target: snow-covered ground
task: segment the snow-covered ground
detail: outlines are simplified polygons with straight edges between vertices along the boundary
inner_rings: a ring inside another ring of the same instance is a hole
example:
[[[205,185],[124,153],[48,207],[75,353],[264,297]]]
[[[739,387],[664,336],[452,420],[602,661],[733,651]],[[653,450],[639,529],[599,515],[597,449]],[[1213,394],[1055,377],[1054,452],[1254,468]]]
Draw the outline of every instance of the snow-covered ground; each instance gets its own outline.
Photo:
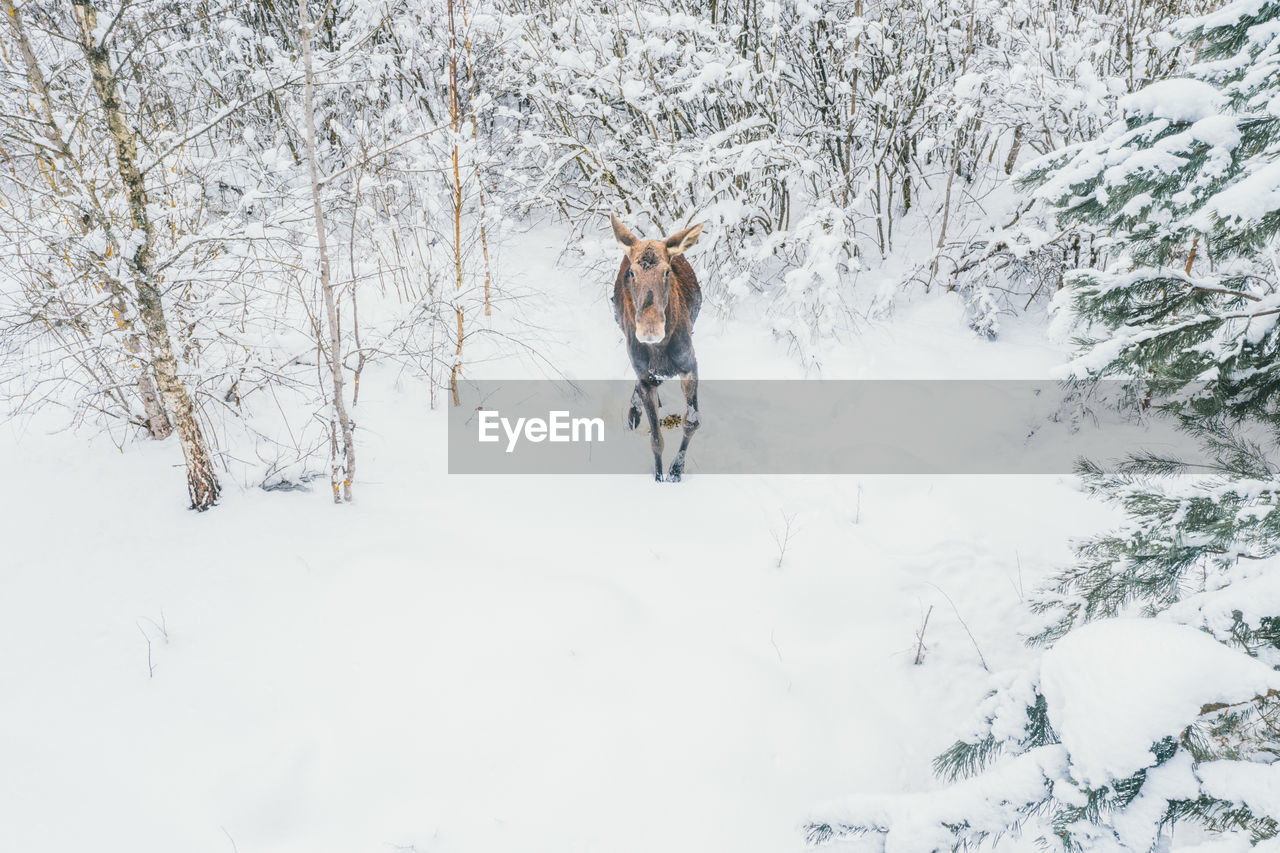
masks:
[[[691,477],[677,487],[635,477],[448,477],[444,417],[411,379],[370,368],[357,410],[362,464],[355,505],[334,507],[323,485],[305,493],[229,488],[220,507],[200,515],[185,510],[177,444],[132,445],[124,452],[26,420],[0,426],[6,483],[0,494],[5,543],[0,593],[0,851],[127,853],[358,853],[407,849],[445,853],[792,851],[803,848],[802,823],[815,806],[855,793],[929,789],[929,760],[968,728],[993,671],[1026,659],[1016,632],[1029,618],[1020,598],[1049,570],[1069,559],[1068,538],[1100,530],[1112,517],[1064,477],[904,478]],[[968,332],[957,300],[939,293],[903,305],[824,357],[823,377],[1024,377],[1045,376],[1064,356],[1032,323],[991,344]],[[471,375],[626,377],[627,365],[601,280],[556,263],[557,235],[538,230],[521,239],[519,273],[506,264],[511,290],[550,294],[521,302],[522,321],[539,330],[539,358],[477,357]],[[759,320],[706,313],[696,337],[704,377],[805,376]],[[913,665],[925,614],[924,663]]]

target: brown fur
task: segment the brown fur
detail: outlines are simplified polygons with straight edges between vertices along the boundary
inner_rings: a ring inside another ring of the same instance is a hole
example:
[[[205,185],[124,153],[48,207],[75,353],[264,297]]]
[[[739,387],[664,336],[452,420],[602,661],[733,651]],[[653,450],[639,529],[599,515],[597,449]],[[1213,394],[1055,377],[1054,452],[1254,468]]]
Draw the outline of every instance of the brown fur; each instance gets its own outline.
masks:
[[[617,241],[624,249],[624,257],[615,281],[613,298],[615,317],[625,336],[628,354],[637,379],[627,417],[628,427],[637,428],[643,411],[649,422],[655,480],[663,480],[663,444],[657,389],[664,379],[679,377],[687,408],[681,422],[684,431],[681,445],[665,479],[678,482],[683,475],[686,449],[700,422],[697,395],[697,366],[691,333],[701,305],[701,293],[693,269],[683,255],[696,242],[704,227],[698,223],[660,240],[639,240],[616,216],[609,217]]]
[[[701,304],[701,293],[693,268],[683,255],[678,255],[670,259],[673,282],[668,300],[666,321],[668,338],[676,329],[692,331]],[[618,311],[618,321],[628,339],[634,338],[636,329],[636,308],[625,282],[625,275],[631,265],[630,255],[624,255],[615,283],[613,299]]]

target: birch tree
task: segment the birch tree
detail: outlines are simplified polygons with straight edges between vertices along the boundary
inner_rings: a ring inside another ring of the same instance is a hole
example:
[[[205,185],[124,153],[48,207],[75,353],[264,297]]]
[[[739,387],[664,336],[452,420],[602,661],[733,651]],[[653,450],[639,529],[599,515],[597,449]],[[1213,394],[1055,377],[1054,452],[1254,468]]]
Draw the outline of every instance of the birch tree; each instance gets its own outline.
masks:
[[[216,503],[220,489],[213,458],[176,353],[167,315],[167,285],[156,264],[158,234],[138,142],[141,88],[124,98],[113,40],[124,28],[100,26],[97,10],[86,2],[39,9],[38,37],[56,71],[56,84],[42,66],[37,34],[23,8],[6,1],[7,63],[17,74],[18,85],[4,91],[8,109],[3,121],[7,168],[2,195],[9,200],[0,216],[0,226],[11,239],[12,278],[5,286],[5,321],[28,344],[41,337],[45,343],[22,350],[49,368],[24,393],[22,400],[40,399],[50,385],[77,385],[75,405],[132,421],[158,440],[176,431],[185,460],[190,506],[201,511]]]
[[[108,48],[102,41],[105,35],[99,28],[96,10],[88,0],[71,0],[78,25],[78,43],[90,71],[93,91],[101,111],[101,118],[114,146],[115,166],[128,206],[131,230],[127,239],[131,245],[117,247],[128,261],[139,320],[149,345],[152,369],[164,404],[172,419],[186,463],[187,482],[192,508],[203,511],[217,502],[220,489],[210,452],[202,432],[191,397],[180,375],[165,314],[161,279],[153,268],[155,229],[148,210],[147,187],[138,162],[138,146],[134,131],[126,121]]]
[[[304,110],[305,144],[319,265],[319,284],[322,295],[328,332],[327,360],[332,384],[332,402],[334,417],[331,457],[331,486],[335,503],[352,500],[352,486],[356,462],[352,422],[346,409],[341,338],[338,322],[338,312],[332,279],[327,239],[327,229],[321,195],[321,182],[316,144],[314,92],[314,76],[311,42],[316,26],[309,21],[307,0],[299,0],[299,27],[301,38],[304,74]]]

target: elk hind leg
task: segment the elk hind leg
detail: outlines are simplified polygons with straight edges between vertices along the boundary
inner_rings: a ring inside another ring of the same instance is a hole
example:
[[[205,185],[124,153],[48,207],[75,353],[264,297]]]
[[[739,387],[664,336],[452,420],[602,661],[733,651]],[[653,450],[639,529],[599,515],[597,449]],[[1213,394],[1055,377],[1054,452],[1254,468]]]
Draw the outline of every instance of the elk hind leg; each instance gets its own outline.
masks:
[[[658,413],[659,402],[656,385],[643,382],[638,385],[641,390],[642,402],[650,428],[651,438],[651,447],[654,455],[655,475],[655,480],[661,482],[663,478],[662,457],[664,443]]]
[[[687,408],[683,422],[683,438],[678,451],[671,465],[667,480],[678,483],[682,478],[685,462],[685,454],[693,434],[700,425],[700,417],[697,399],[697,370],[681,375],[681,384],[687,404]]]

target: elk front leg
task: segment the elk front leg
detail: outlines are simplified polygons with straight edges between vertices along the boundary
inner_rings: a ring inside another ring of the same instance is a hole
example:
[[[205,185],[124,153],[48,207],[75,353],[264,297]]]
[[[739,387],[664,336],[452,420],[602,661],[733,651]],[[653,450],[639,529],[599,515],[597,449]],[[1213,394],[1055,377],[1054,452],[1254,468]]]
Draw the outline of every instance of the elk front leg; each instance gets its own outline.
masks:
[[[627,418],[627,428],[634,431],[640,423],[641,411],[644,405],[644,396],[641,383],[637,382],[634,389],[630,407]]]
[[[651,447],[654,455],[655,475],[655,480],[659,482],[663,481],[662,456],[664,443],[658,415],[658,408],[659,404],[656,384],[651,384],[643,380],[637,386],[641,393],[643,406],[649,423],[651,435]]]
[[[672,482],[679,482],[682,478],[685,461],[685,454],[693,433],[699,428],[700,422],[697,398],[697,388],[698,382],[696,370],[681,375],[681,384],[687,404],[687,408],[683,422],[683,437],[679,450],[672,462],[668,476],[668,480]]]

